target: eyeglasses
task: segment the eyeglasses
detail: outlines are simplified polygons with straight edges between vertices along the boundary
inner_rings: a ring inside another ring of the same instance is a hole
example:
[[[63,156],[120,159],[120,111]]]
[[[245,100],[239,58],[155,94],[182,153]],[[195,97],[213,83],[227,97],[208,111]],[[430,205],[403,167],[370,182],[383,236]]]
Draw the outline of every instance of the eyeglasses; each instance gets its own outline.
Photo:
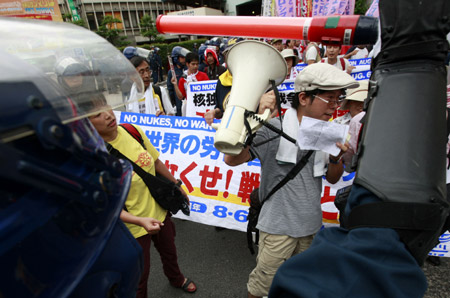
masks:
[[[146,73],[152,74],[152,70],[149,68],[143,68],[145,69],[141,69],[138,71],[141,76],[145,74]]]
[[[323,98],[317,95],[313,96],[318,98],[329,105],[340,105],[345,99],[345,95],[343,95],[339,96],[337,101],[331,101]]]

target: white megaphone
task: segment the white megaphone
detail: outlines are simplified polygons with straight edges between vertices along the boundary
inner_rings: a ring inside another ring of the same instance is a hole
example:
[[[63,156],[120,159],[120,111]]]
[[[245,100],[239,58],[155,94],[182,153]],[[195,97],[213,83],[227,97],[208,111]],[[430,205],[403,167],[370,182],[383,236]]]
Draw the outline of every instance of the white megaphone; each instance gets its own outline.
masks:
[[[224,104],[225,110],[220,125],[213,125],[213,128],[217,130],[215,134],[214,145],[220,152],[231,155],[237,155],[242,151],[248,134],[244,121],[246,111],[256,112],[261,96],[272,86],[270,82],[272,79],[277,86],[285,80],[287,73],[287,65],[281,54],[274,47],[262,42],[250,40],[240,42],[235,45],[229,50],[226,58],[226,62],[229,70],[233,77],[231,91],[225,99]],[[262,124],[252,117],[246,117],[253,134]],[[256,116],[265,122],[270,116],[270,110],[267,108],[263,114]]]

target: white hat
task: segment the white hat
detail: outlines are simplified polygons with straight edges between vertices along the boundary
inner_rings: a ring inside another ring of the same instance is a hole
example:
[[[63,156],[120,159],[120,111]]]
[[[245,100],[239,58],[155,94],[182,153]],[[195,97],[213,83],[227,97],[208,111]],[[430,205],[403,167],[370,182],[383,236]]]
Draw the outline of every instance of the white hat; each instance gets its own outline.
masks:
[[[310,91],[317,89],[326,90],[334,90],[350,88],[355,88],[359,86],[359,83],[350,75],[334,66],[327,63],[314,63],[304,68],[298,75],[295,80],[294,86],[295,92]]]
[[[283,58],[287,58],[291,57],[294,58],[293,65],[294,66],[298,64],[299,58],[299,57],[295,55],[294,51],[291,49],[283,49],[285,50],[281,51],[281,56],[282,54]]]
[[[366,81],[359,81],[360,85],[359,87],[347,90],[347,95],[345,100],[339,109],[343,110],[347,109],[346,106],[348,100],[359,101],[357,102],[362,102],[367,98],[369,83],[368,85],[369,80],[364,80]]]

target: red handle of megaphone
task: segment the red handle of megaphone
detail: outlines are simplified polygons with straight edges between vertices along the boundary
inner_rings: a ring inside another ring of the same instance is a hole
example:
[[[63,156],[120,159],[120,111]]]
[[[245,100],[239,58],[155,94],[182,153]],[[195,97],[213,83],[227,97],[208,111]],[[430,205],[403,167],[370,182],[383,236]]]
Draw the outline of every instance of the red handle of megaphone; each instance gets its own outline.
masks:
[[[343,16],[325,16],[308,18],[306,17],[297,17],[293,18],[285,17],[261,17],[239,16],[177,16],[159,15],[156,22],[156,26],[158,31],[163,34],[169,33],[195,35],[218,36],[228,36],[251,37],[268,38],[299,39],[320,42],[324,44],[336,43],[341,44],[355,45],[362,44],[374,44],[378,36],[378,19],[371,17],[355,15]]]

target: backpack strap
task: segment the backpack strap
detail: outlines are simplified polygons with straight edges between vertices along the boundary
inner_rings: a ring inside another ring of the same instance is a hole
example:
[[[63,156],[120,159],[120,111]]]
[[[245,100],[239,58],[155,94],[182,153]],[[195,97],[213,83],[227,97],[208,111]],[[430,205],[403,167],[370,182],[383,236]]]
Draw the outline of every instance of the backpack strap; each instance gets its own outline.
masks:
[[[345,61],[343,57],[339,58],[340,59],[341,67],[342,65],[342,70],[345,71],[346,69],[345,65],[346,67]]]
[[[135,139],[139,142],[144,149],[147,150],[142,137],[141,135],[135,126],[131,124],[127,123],[123,123],[118,126],[120,126],[126,131]]]
[[[277,191],[289,181],[295,177],[302,169],[306,164],[307,163],[309,158],[312,154],[314,150],[309,150],[302,158],[288,173],[270,192],[261,202],[262,205],[265,201],[266,201]]]
[[[317,52],[316,61],[317,62],[322,59],[321,50],[318,46],[318,45],[314,43],[313,45],[316,49]]]
[[[303,156],[287,174],[270,192],[262,201],[261,199],[261,205],[260,210],[265,202],[277,191],[289,181],[295,177],[302,169],[305,166],[313,152],[313,150],[310,150]],[[248,247],[252,255],[255,253],[253,246],[252,233],[253,231],[250,226],[250,221],[247,225],[247,239]],[[256,244],[259,240],[259,230],[256,230]]]

